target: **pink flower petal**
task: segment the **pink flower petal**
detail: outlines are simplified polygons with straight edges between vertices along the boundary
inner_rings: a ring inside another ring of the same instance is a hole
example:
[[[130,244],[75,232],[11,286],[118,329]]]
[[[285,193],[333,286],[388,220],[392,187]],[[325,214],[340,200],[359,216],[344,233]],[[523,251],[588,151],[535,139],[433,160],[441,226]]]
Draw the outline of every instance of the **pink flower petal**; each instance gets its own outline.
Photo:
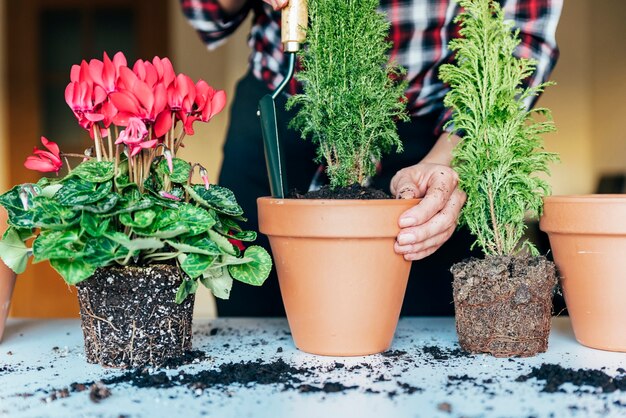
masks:
[[[141,113],[139,103],[135,97],[125,91],[123,92],[114,92],[109,95],[111,101],[120,114],[124,112],[133,115],[137,116]]]
[[[154,125],[154,137],[160,138],[164,136],[171,128],[172,124],[172,120],[170,111],[166,109],[157,115]]]

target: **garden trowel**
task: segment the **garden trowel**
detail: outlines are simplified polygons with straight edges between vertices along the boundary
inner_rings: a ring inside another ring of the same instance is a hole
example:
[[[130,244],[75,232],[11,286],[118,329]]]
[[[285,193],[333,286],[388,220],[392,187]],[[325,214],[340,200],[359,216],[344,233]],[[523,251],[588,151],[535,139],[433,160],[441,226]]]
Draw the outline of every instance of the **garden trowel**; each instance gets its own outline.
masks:
[[[258,115],[260,116],[263,140],[271,193],[273,197],[284,198],[287,188],[285,167],[281,149],[276,116],[275,100],[282,92],[291,80],[295,71],[297,53],[305,39],[305,32],[308,20],[307,0],[290,0],[288,6],[282,10],[281,37],[284,51],[288,59],[288,71],[283,80],[273,93],[263,96],[259,103]]]

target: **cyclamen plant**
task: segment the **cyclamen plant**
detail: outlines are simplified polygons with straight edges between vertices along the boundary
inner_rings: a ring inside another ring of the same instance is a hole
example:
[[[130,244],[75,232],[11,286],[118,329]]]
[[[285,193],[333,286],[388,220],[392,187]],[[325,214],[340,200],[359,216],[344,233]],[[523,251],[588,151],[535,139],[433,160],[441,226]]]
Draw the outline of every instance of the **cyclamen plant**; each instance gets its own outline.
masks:
[[[35,263],[48,260],[68,284],[74,285],[91,277],[98,268],[114,265],[146,265],[160,263],[177,263],[187,277],[178,290],[176,301],[180,303],[202,283],[217,297],[228,299],[233,279],[253,285],[262,285],[271,268],[271,256],[260,246],[243,247],[243,242],[256,240],[256,232],[242,230],[237,222],[245,220],[233,193],[226,188],[210,184],[206,169],[198,163],[192,164],[176,156],[186,137],[194,134],[193,125],[195,121],[208,122],[225,107],[226,99],[224,91],[214,89],[202,80],[195,82],[185,74],[176,75],[169,59],[156,57],[151,61],[137,60],[131,70],[122,52],[110,59],[105,52],[102,61],[96,59],[73,66],[64,97],[81,127],[88,131],[93,143],[83,154],[62,153],[56,143],[42,136],[41,141],[46,150],[35,149],[33,155],[26,159],[25,167],[42,172],[59,173],[65,163],[67,174],[64,178],[41,178],[38,182],[18,185],[0,196],[0,204],[7,209],[9,227],[0,242],[0,255],[5,263],[18,274],[26,269],[28,258],[32,256]],[[192,178],[197,170],[204,184],[192,184]],[[80,158],[79,163],[72,168],[69,158]],[[26,245],[33,237],[32,246]]]

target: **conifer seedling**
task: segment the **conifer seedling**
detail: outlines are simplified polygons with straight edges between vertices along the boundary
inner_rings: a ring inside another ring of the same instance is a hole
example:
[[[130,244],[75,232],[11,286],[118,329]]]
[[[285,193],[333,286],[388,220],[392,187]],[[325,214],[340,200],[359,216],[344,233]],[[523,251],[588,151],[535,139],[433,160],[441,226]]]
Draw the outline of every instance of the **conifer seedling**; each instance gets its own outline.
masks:
[[[497,2],[490,0],[460,0],[460,4],[465,10],[457,19],[461,26],[460,38],[452,40],[449,46],[456,54],[456,64],[445,64],[440,71],[440,78],[451,86],[444,102],[454,113],[448,127],[461,134],[463,138],[454,151],[452,164],[460,177],[460,186],[467,194],[467,201],[462,212],[460,222],[468,226],[477,239],[476,243],[486,255],[513,255],[524,248],[537,255],[536,247],[527,240],[520,245],[525,229],[525,217],[536,217],[541,213],[543,196],[549,194],[549,184],[537,174],[542,173],[549,174],[548,164],[556,160],[558,156],[543,149],[541,135],[555,130],[549,110],[542,108],[527,110],[527,104],[551,82],[524,88],[522,82],[534,72],[536,64],[533,60],[514,56],[514,52],[519,43],[519,30],[513,31],[511,23],[505,21],[504,14]],[[544,117],[540,122],[536,117]]]
[[[331,187],[345,187],[366,182],[367,178],[375,173],[376,161],[380,160],[383,154],[395,148],[399,153],[402,149],[396,128],[396,120],[406,120],[404,93],[406,86],[403,75],[403,70],[389,62],[388,51],[391,45],[387,40],[389,24],[384,15],[376,11],[378,0],[309,0],[309,10],[310,26],[307,32],[307,47],[302,54],[302,68],[296,77],[303,83],[304,93],[293,97],[289,103],[289,107],[298,106],[298,113],[292,125],[300,130],[303,138],[310,138],[318,145],[317,158],[326,164]]]
[[[456,324],[461,347],[466,351],[492,354],[499,357],[518,356],[531,356],[547,350],[552,308],[552,299],[556,278],[554,264],[538,254],[537,249],[524,238],[526,216],[537,216],[542,208],[544,195],[549,194],[549,186],[539,173],[548,173],[548,164],[558,158],[543,149],[541,135],[554,130],[549,110],[545,109],[528,110],[528,105],[549,83],[524,88],[523,82],[535,71],[535,61],[516,57],[514,53],[520,42],[519,33],[505,19],[504,13],[495,0],[460,0],[463,11],[456,20],[460,23],[460,38],[450,42],[450,49],[455,52],[456,63],[442,66],[439,77],[451,87],[444,100],[445,105],[453,110],[453,117],[447,128],[458,132],[462,138],[453,151],[453,166],[460,176],[460,187],[467,193],[467,201],[462,211],[460,220],[476,237],[476,243],[487,257],[463,261],[452,266]]]

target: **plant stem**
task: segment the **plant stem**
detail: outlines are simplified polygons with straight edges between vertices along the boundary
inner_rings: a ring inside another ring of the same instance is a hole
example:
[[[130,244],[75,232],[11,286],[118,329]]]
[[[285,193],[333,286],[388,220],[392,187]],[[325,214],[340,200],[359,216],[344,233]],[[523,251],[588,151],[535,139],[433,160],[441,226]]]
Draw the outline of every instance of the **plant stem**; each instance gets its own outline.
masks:
[[[66,153],[62,152],[61,155],[64,157],[73,157],[85,159],[85,158],[90,159],[92,159],[92,157],[86,156],[88,155],[73,153]]]
[[[109,151],[108,152],[110,157],[113,158],[113,140],[111,134],[111,130],[109,127],[107,130],[108,147]]]
[[[175,157],[175,152],[174,148],[175,142],[175,125],[176,121],[175,118],[175,114],[176,113],[172,112],[172,123],[169,134],[169,137],[165,139],[168,140],[169,138],[169,144],[167,145],[170,149],[173,154],[173,157]]]
[[[494,201],[493,192],[490,187],[487,190],[489,205],[490,216],[491,218],[495,243],[497,252],[500,255],[504,254],[501,238],[499,234],[499,227],[496,216],[495,209]]]
[[[69,161],[67,157],[67,156],[64,155],[64,157],[68,170],[68,174],[72,172],[72,169],[69,163]]]
[[[186,134],[184,130],[185,129],[183,129],[177,141],[175,141],[174,150],[174,156],[177,154],[178,150],[182,145],[183,139],[184,139]]]
[[[114,173],[115,179],[117,176],[117,172],[119,167],[120,153],[120,145],[116,145],[115,148],[114,168]],[[115,181],[114,182],[114,190],[118,191],[117,190],[117,189]]]
[[[99,130],[96,124],[93,125],[94,139],[94,147],[96,152],[97,160],[98,162],[102,161],[101,140],[100,142],[99,135]]]

